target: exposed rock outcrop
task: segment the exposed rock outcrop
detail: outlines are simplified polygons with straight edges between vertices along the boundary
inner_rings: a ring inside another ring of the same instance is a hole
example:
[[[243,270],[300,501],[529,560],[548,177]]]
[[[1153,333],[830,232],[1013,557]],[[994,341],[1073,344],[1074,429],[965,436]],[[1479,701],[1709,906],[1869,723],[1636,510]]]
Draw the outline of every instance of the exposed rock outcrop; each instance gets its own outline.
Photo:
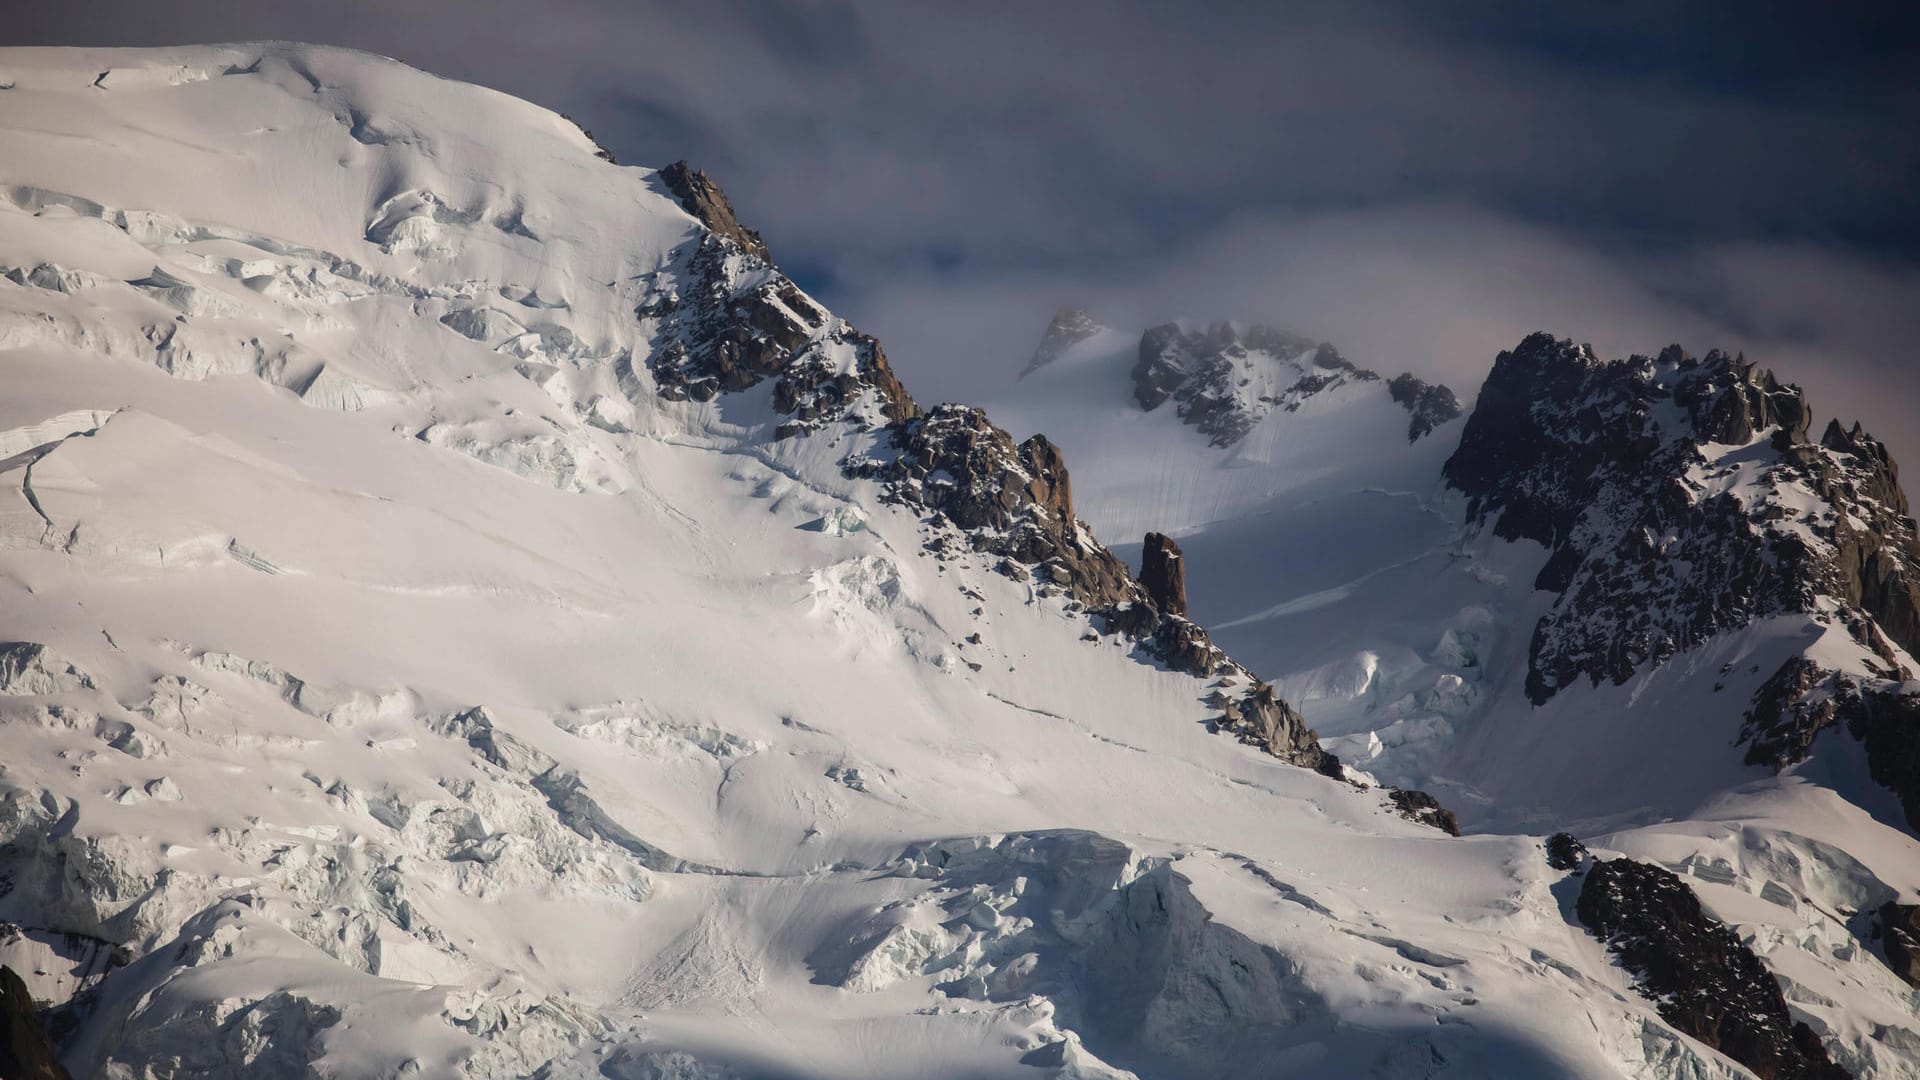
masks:
[[[1039,434],[1017,445],[978,408],[946,404],[895,428],[890,439],[896,454],[890,460],[858,459],[848,461],[850,472],[884,482],[886,500],[931,510],[966,533],[973,550],[991,552],[1042,570],[1042,579],[1057,585],[1090,610],[1104,610],[1145,597],[1116,556],[1097,543],[1073,515],[1070,480],[1059,450]]]
[[[1579,919],[1635,978],[1641,992],[1675,1028],[1738,1061],[1764,1080],[1841,1080],[1850,1074],[1832,1062],[1818,1036],[1804,1023],[1793,1020],[1778,984],[1755,954],[1728,927],[1706,914],[1693,892],[1677,876],[1657,866],[1625,859],[1598,862],[1586,877],[1576,904]]]
[[[1911,905],[1890,901],[1879,909],[1878,916],[1882,950],[1890,970],[1910,986],[1920,988],[1920,905]]]
[[[1408,819],[1440,830],[1458,838],[1460,832],[1457,819],[1453,812],[1445,808],[1431,795],[1423,791],[1407,789],[1394,789],[1389,792],[1389,801],[1400,815]]]
[[[1898,796],[1910,828],[1920,834],[1920,698],[1911,685],[1892,680],[1870,679],[1826,670],[1803,656],[1788,660],[1761,688],[1747,716],[1741,739],[1748,745],[1747,762],[1783,768],[1806,758],[1816,735],[1839,723],[1865,747],[1870,776]]]
[[[1580,869],[1589,853],[1584,845],[1570,833],[1561,832],[1551,835],[1546,842],[1546,855],[1549,866],[1557,870],[1570,871]]]
[[[1065,307],[1057,311],[1028,363],[1022,370],[1019,377],[1023,378],[1050,364],[1069,349],[1105,329],[1091,314],[1077,308]]]
[[[1716,351],[1696,360],[1675,346],[1654,357],[1603,363],[1585,346],[1535,333],[1497,361],[1444,475],[1469,497],[1469,513],[1503,538],[1536,540],[1552,552],[1535,585],[1560,597],[1535,627],[1526,690],[1537,704],[1580,677],[1622,683],[1638,670],[1768,614],[1821,614],[1822,596],[1837,601],[1863,643],[1875,639],[1861,615],[1871,616],[1904,648],[1920,647],[1920,548],[1883,446],[1866,436],[1830,428],[1827,444],[1807,443],[1809,413],[1801,392],[1744,359]]]
[[[94,682],[87,673],[43,644],[31,642],[0,642],[0,694],[29,695],[45,695],[66,693],[93,688]]]
[[[1248,688],[1237,698],[1216,691],[1210,698],[1222,712],[1215,725],[1288,761],[1337,774],[1337,766],[1296,712],[1212,643],[1205,630],[1155,597],[1075,516],[1069,474],[1059,449],[1039,435],[1017,444],[978,409],[949,403],[891,429],[892,457],[855,456],[845,463],[849,474],[880,481],[886,501],[929,511],[940,521],[960,530],[972,550],[1001,557],[1004,572],[1037,580],[1042,589],[1059,589],[1109,630],[1136,640],[1145,652],[1176,670],[1203,677],[1220,675]]]
[[[1790,658],[1759,688],[1745,717],[1746,761],[1781,768],[1806,758],[1817,735],[1841,721],[1865,744],[1872,776],[1898,793],[1913,827],[1920,830],[1920,704],[1900,686],[1912,675],[1904,661],[1920,644],[1920,541],[1887,449],[1860,429],[1830,423],[1818,444],[1808,440],[1811,416],[1802,392],[1742,358],[1715,351],[1698,360],[1674,345],[1656,356],[1601,363],[1587,347],[1535,333],[1497,361],[1444,475],[1469,497],[1469,513],[1504,538],[1537,540],[1551,552],[1534,585],[1559,596],[1532,634],[1526,689],[1536,704],[1578,679],[1623,683],[1640,670],[1763,617],[1795,614],[1842,628],[1876,657],[1869,674],[1834,672],[1803,656]]]
[[[1222,447],[1233,445],[1276,407],[1294,411],[1309,396],[1351,381],[1378,381],[1378,375],[1355,367],[1330,346],[1261,325],[1214,324],[1204,330],[1190,330],[1175,322],[1148,329],[1142,336],[1133,376],[1136,402],[1149,411],[1172,399],[1180,417]]]
[[[770,265],[773,261],[758,231],[747,228],[738,221],[730,202],[720,187],[703,171],[694,169],[684,160],[672,163],[659,171],[659,178],[684,209],[702,222],[715,234],[731,240],[744,252]]]
[[[8,1080],[70,1080],[69,1073],[60,1063],[49,1038],[41,1017],[25,983],[11,968],[0,965],[0,1076]]]
[[[1893,791],[1900,800],[1911,830],[1920,834],[1920,694],[1913,693],[1910,686],[1882,683],[1862,689],[1856,701],[1846,701],[1848,729],[1865,746],[1871,778]]]
[[[1222,716],[1215,721],[1216,727],[1277,757],[1336,778],[1342,777],[1344,771],[1337,758],[1320,747],[1316,734],[1294,708],[1281,699],[1270,684],[1255,680],[1251,688],[1238,700],[1220,693],[1213,701],[1222,709]]]
[[[1430,384],[1408,373],[1393,378],[1387,385],[1394,401],[1402,405],[1410,414],[1408,442],[1415,442],[1438,427],[1459,417],[1462,412],[1462,406],[1453,391],[1444,385]]]
[[[1816,688],[1830,687],[1833,674],[1802,655],[1788,659],[1757,691],[1745,719],[1742,740],[1747,746],[1746,763],[1783,768],[1807,757],[1815,737],[1836,721],[1840,706],[1833,693],[1815,695]]]
[[[670,400],[709,401],[722,392],[744,391],[772,378],[774,409],[790,418],[778,428],[782,437],[813,430],[873,403],[873,424],[897,422],[918,415],[919,409],[896,376],[879,342],[826,312],[769,263],[756,234],[739,226],[717,185],[703,175],[669,167],[661,176],[674,175],[696,205],[692,211],[713,230],[701,237],[675,270],[661,273],[637,314],[660,322],[655,348],[646,362],[659,393]],[[623,383],[632,394],[631,358],[621,358]]]
[[[1158,609],[1165,613],[1185,616],[1188,611],[1183,554],[1177,543],[1168,537],[1156,532],[1148,532],[1144,539],[1141,570],[1139,580]]]

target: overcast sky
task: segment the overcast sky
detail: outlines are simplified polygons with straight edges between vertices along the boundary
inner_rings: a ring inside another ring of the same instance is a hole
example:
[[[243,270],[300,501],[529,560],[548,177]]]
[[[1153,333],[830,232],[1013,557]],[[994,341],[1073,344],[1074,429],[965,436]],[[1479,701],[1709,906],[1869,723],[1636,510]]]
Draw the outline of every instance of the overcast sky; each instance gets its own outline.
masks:
[[[965,398],[1003,386],[1024,362],[1055,306],[1075,303],[1122,327],[1184,317],[1261,319],[1334,341],[1355,360],[1390,373],[1411,369],[1473,392],[1495,352],[1535,327],[1593,342],[1604,353],[1651,352],[1667,342],[1743,349],[1813,390],[1818,414],[1862,415],[1910,463],[1920,454],[1920,4],[1335,2],[1322,4],[1084,3],[701,3],[324,0],[74,0],[15,9],[0,27],[4,43],[121,45],[288,37],[365,48],[570,112],[625,161],[657,166],[683,156],[714,174],[787,270],[837,310],[882,338],[919,398]]]

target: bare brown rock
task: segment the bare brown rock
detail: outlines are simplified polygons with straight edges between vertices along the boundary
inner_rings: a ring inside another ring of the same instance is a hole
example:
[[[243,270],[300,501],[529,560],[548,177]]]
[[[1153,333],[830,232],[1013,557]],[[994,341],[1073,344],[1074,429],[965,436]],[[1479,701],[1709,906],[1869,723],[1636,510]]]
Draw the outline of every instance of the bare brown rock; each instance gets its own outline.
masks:
[[[1150,532],[1145,535],[1139,581],[1162,613],[1185,616],[1188,612],[1183,554],[1177,543],[1165,535],[1155,532]]]
[[[659,171],[660,179],[684,209],[705,224],[713,233],[730,238],[744,251],[769,264],[773,261],[758,232],[738,223],[730,202],[717,183],[702,171],[694,169],[682,159]]]

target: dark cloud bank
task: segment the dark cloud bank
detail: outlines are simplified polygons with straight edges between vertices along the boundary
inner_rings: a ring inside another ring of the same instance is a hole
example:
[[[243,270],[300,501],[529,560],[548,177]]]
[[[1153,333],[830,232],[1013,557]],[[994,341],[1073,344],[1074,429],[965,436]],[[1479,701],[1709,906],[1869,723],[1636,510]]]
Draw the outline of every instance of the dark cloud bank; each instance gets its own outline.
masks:
[[[530,98],[577,116],[624,160],[656,165],[684,156],[714,172],[787,268],[841,312],[882,336],[922,398],[974,396],[1011,380],[1055,306],[1077,303],[1125,325],[1177,316],[1260,318],[1333,340],[1369,366],[1434,374],[1471,393],[1495,352],[1536,327],[1590,341],[1609,356],[1666,344],[1743,349],[1809,386],[1821,411],[1865,418],[1911,464],[1920,456],[1920,8],[1910,4],[1407,4],[1354,0],[1323,4],[1057,3],[1030,4],[502,2],[81,2],[16,10],[0,27],[5,43],[120,45],[285,37],[354,46]]]

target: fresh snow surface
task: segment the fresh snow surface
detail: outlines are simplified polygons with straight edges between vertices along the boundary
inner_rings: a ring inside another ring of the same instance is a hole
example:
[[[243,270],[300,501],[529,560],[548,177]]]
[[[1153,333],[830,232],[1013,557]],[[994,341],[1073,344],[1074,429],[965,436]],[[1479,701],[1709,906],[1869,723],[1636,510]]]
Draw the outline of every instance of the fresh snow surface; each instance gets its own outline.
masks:
[[[570,123],[533,105],[359,54],[287,44],[136,51],[0,50],[0,640],[37,643],[0,672],[0,825],[19,871],[0,896],[0,955],[44,998],[93,997],[64,1054],[75,1076],[1020,1077],[1745,1076],[1736,1065],[1668,1028],[1570,915],[1572,893],[1529,834],[1449,837],[1389,814],[1380,795],[1289,767],[1206,729],[1205,684],[1143,661],[1045,590],[923,553],[923,524],[837,467],[875,436],[843,426],[776,442],[766,386],[703,404],[660,400],[644,364],[655,326],[633,309],[701,231],[648,169],[612,167]],[[1083,508],[1101,532],[1226,521],[1250,553],[1263,507],[1303,521],[1310,491],[1394,534],[1350,551],[1297,556],[1223,595],[1196,572],[1196,608],[1242,622],[1253,664],[1307,702],[1360,701],[1385,672],[1482,666],[1471,691],[1506,700],[1493,644],[1528,620],[1508,582],[1530,579],[1532,554],[1455,545],[1444,502],[1410,482],[1450,429],[1406,449],[1404,412],[1363,401],[1273,418],[1209,478],[1169,471],[1124,507],[1126,463],[1081,442],[1125,426],[1116,411],[1061,430]],[[1526,792],[1540,759],[1589,751],[1557,737],[1648,695],[1668,703],[1638,721],[1678,763],[1646,781],[1666,820],[1593,837],[1597,846],[1680,867],[1788,982],[1790,1002],[1858,1076],[1910,1076],[1920,1045],[1912,994],[1831,914],[1915,892],[1916,846],[1852,774],[1780,778],[1704,763],[1698,783],[1673,773],[1698,753],[1735,757],[1722,729],[1688,725],[1699,687],[1657,675],[1646,685],[1560,699],[1536,743],[1492,746],[1460,790]],[[1331,612],[1311,668],[1271,662]],[[1758,657],[1794,627],[1764,627],[1725,648]],[[1353,461],[1389,479],[1351,487]]]

